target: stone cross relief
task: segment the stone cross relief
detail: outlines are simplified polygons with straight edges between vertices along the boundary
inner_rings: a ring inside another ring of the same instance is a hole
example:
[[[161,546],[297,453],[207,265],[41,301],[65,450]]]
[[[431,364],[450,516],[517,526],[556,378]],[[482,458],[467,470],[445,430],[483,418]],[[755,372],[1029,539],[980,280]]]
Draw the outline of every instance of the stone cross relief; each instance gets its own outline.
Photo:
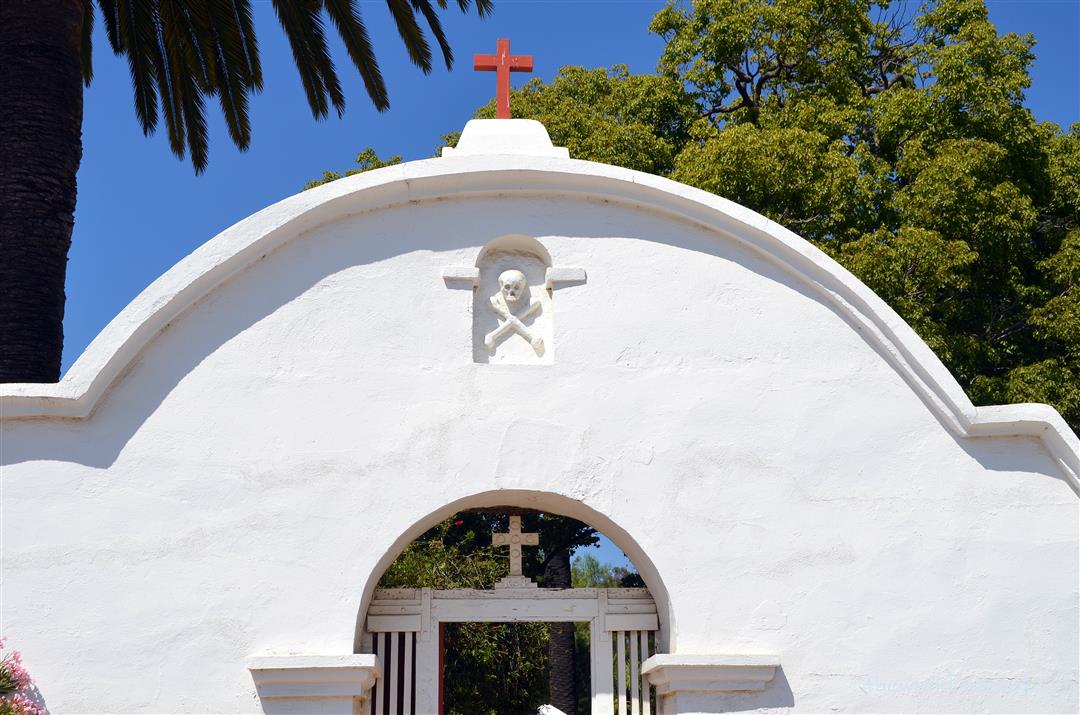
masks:
[[[492,533],[492,544],[496,546],[509,546],[510,560],[510,575],[502,579],[495,584],[495,588],[521,588],[536,587],[535,582],[523,576],[522,571],[522,545],[539,546],[539,533],[521,533],[521,516],[515,515],[509,517],[509,531],[505,533]]]

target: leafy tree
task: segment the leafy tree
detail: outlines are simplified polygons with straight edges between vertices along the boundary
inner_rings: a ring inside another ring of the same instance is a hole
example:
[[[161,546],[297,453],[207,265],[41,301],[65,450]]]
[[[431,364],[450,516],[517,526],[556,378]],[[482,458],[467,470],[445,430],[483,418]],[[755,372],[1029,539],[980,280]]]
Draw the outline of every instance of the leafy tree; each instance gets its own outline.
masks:
[[[619,586],[619,581],[609,564],[602,564],[593,554],[582,554],[574,559],[572,565],[572,582],[574,588],[611,588]]]
[[[644,588],[644,582],[636,571],[620,566],[602,563],[592,554],[585,553],[577,556],[573,561],[572,568],[572,580],[574,588]]]
[[[568,147],[572,156],[619,165],[651,173],[663,174],[670,173],[677,150],[688,141],[694,107],[676,79],[652,75],[631,75],[625,65],[618,65],[609,70],[565,67],[550,85],[535,77],[513,93],[513,107],[516,116],[533,118],[542,116],[549,133],[560,138],[560,144]],[[495,106],[493,101],[476,112],[477,118],[495,118]]]
[[[1031,35],[997,34],[982,0],[929,0],[920,6],[871,0],[700,0],[670,4],[656,15],[650,27],[667,41],[655,75],[632,75],[622,66],[606,71],[567,67],[549,84],[535,79],[513,93],[514,115],[543,121],[556,144],[568,146],[573,156],[660,174],[726,197],[762,213],[815,243],[885,299],[935,350],[976,404],[1041,401],[1055,406],[1076,430],[1080,423],[1080,123],[1067,132],[1051,123],[1038,123],[1023,103],[1035,41]],[[491,103],[477,111],[478,118],[495,116]]]
[[[451,715],[518,715],[537,712],[538,708],[549,700],[546,672],[548,664],[544,649],[547,642],[547,629],[544,623],[451,623],[445,625],[445,711]]]
[[[311,180],[304,186],[304,190],[313,188],[341,178],[401,163],[402,159],[401,155],[394,155],[385,160],[380,159],[373,148],[367,146],[357,157],[355,161],[357,165],[355,168],[347,169],[344,174],[333,171],[324,171],[323,176],[318,179]]]
[[[0,5],[0,66],[5,74],[0,93],[0,260],[0,381],[52,382],[58,379],[63,341],[64,283],[76,195],[76,174],[81,158],[82,91],[92,81],[91,40],[95,14],[93,0],[4,0]],[[136,114],[145,134],[152,134],[163,120],[172,150],[179,156],[189,155],[197,173],[205,169],[208,153],[205,101],[218,99],[232,141],[243,150],[250,142],[249,96],[263,87],[263,77],[249,0],[97,0],[112,50],[127,59],[131,72]],[[340,36],[371,100],[380,111],[390,106],[388,93],[356,0],[272,0],[272,6],[289,41],[312,114],[317,118],[344,111],[345,96],[328,48],[326,24],[327,17]],[[449,69],[454,59],[437,12],[447,0],[386,0],[411,61],[427,73],[432,69],[433,53],[421,24],[427,24]],[[475,0],[480,15],[490,12],[492,0]],[[470,0],[457,0],[461,11],[469,10]]]

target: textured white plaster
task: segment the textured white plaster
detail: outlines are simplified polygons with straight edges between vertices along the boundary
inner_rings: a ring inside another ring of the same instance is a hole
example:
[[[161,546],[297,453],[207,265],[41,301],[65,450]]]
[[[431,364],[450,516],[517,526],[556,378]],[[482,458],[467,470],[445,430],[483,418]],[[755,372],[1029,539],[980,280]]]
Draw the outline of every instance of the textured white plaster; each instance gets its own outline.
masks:
[[[104,331],[59,385],[2,387],[4,628],[56,712],[257,712],[260,707],[245,660],[258,653],[351,653],[379,574],[411,539],[461,507],[517,504],[583,518],[606,533],[633,558],[658,604],[663,647],[673,654],[778,653],[783,663],[763,692],[686,698],[689,711],[768,708],[801,711],[1070,711],[1078,699],[1078,502],[1073,486],[1076,437],[1048,407],[973,408],[935,357],[886,306],[815,248],[743,208],[665,180],[584,162],[530,157],[468,157],[419,162],[358,175],[291,198],[225,231],[156,282]],[[536,238],[554,264],[588,268],[588,282],[555,292],[557,360],[542,366],[474,362],[471,297],[439,280],[445,266],[475,266],[484,246],[507,234]]]
[[[477,130],[478,148],[474,155],[406,163],[349,177],[291,197],[245,219],[213,239],[152,284],[97,337],[58,384],[9,384],[0,386],[0,410],[6,419],[48,416],[86,418],[107,388],[132,363],[155,335],[210,290],[291,239],[312,228],[355,213],[401,204],[471,196],[546,195],[551,199],[574,196],[639,207],[682,218],[747,245],[793,275],[802,286],[828,301],[877,347],[944,424],[960,436],[1035,436],[1040,438],[1080,493],[1080,440],[1051,406],[1030,404],[975,408],[933,352],[882,300],[814,246],[762,216],[722,198],[651,175],[589,162],[538,156],[507,142],[504,155],[496,138],[479,142],[489,131],[499,135],[501,125],[496,121]],[[502,227],[517,225],[512,216]]]

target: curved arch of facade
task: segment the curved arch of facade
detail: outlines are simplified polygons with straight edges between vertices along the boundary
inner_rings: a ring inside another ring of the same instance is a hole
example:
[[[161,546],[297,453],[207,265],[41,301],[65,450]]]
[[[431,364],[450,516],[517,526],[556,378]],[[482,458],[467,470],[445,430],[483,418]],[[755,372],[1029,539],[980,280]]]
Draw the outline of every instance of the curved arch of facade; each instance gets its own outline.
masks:
[[[661,647],[670,648],[675,619],[665,584],[656,566],[631,533],[608,517],[580,501],[556,493],[528,490],[492,490],[461,498],[427,514],[417,514],[411,526],[402,532],[394,542],[386,545],[382,555],[365,582],[357,618],[353,650],[359,652],[366,615],[379,580],[384,572],[412,541],[450,516],[465,509],[497,507],[502,506],[527,508],[577,519],[600,531],[625,553],[638,571],[655,601],[660,618]]]
[[[459,156],[406,163],[342,179],[281,201],[245,219],[213,238],[150,285],[101,332],[58,384],[8,384],[0,386],[0,410],[5,418],[89,418],[102,396],[161,330],[211,291],[274,250],[314,228],[347,216],[412,203],[491,195],[574,197],[640,207],[692,223],[740,242],[798,278],[852,324],[873,344],[933,413],[954,434],[960,437],[1030,436],[1039,438],[1058,464],[1075,492],[1080,493],[1080,440],[1054,408],[1039,404],[975,407],[936,355],[890,307],[844,268],[802,238],[757,213],[715,195],[656,176],[592,162],[548,157],[516,156]]]

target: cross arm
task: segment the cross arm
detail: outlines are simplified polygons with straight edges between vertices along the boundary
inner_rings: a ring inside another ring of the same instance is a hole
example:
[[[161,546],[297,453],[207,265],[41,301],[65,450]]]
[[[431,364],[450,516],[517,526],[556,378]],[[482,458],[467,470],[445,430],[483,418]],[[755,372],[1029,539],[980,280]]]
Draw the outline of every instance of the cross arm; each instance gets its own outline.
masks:
[[[498,56],[493,54],[474,54],[474,71],[495,71],[498,67]]]
[[[533,72],[533,56],[511,56],[509,64],[511,72]]]
[[[498,70],[500,64],[499,59],[499,55],[491,54],[474,54],[474,71],[494,71]],[[508,65],[510,72],[533,72],[534,61],[532,56],[512,56],[509,57]]]

